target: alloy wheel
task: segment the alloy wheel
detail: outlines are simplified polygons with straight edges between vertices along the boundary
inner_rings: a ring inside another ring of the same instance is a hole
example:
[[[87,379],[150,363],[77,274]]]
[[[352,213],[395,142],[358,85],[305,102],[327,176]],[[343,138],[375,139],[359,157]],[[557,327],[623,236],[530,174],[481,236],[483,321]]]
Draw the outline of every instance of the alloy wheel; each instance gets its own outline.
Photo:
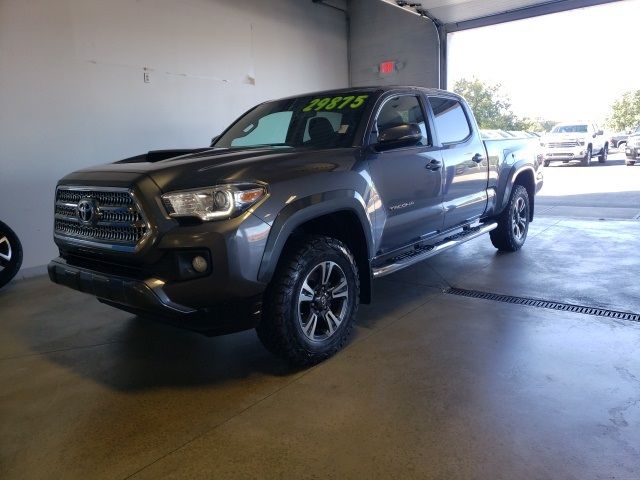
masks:
[[[525,201],[523,197],[518,197],[514,205],[512,216],[512,227],[514,236],[519,242],[523,239],[526,233],[526,230],[528,218],[528,214]]]
[[[298,294],[298,322],[305,336],[310,340],[316,342],[326,340],[334,334],[345,319],[348,313],[349,289],[346,275],[340,266],[332,261],[324,261],[312,268],[306,277]]]
[[[9,266],[12,258],[12,250],[10,242],[6,236],[2,236],[0,239],[0,271],[5,268]]]

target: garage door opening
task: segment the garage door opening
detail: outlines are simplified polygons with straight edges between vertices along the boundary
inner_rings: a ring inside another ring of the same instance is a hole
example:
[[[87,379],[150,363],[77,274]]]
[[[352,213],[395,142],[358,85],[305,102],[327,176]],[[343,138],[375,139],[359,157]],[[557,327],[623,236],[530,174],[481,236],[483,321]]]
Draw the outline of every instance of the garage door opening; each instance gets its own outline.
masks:
[[[483,27],[449,33],[447,40],[447,88],[463,94],[471,104],[487,138],[498,138],[502,135],[520,135],[532,138],[545,156],[545,185],[538,200],[539,214],[584,218],[623,219],[640,219],[640,167],[630,167],[634,147],[627,142],[629,132],[635,130],[640,122],[640,91],[637,79],[640,69],[633,61],[636,23],[640,13],[640,0],[613,3]]]

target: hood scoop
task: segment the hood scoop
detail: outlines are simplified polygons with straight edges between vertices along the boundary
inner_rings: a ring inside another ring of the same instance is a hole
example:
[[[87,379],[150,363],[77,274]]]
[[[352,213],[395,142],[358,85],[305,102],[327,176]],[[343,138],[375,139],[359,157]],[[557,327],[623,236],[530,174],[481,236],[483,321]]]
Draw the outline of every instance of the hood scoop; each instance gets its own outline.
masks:
[[[153,163],[168,159],[190,154],[195,154],[212,149],[209,147],[203,147],[205,148],[189,149],[180,149],[158,150],[150,151],[144,154],[139,155],[120,160],[114,163],[118,164],[135,163]]]

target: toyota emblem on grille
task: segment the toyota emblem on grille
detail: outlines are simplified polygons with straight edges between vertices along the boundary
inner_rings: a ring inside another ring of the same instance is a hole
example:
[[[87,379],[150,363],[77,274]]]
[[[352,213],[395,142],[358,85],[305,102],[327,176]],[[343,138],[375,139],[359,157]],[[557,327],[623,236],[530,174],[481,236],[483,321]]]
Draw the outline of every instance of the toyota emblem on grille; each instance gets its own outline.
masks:
[[[79,201],[77,207],[77,213],[79,220],[83,223],[88,224],[93,222],[95,215],[96,211],[96,207],[92,199],[84,198]]]

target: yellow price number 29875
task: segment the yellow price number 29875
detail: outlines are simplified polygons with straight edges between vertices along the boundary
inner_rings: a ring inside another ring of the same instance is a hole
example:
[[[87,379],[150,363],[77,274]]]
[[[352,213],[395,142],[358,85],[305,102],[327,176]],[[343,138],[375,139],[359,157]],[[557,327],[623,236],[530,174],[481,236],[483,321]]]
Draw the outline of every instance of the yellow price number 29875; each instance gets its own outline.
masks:
[[[307,106],[302,109],[303,112],[327,110],[334,110],[336,109],[341,110],[349,107],[353,109],[360,108],[368,97],[368,95],[363,95],[359,96],[353,96],[321,98],[313,99]]]

